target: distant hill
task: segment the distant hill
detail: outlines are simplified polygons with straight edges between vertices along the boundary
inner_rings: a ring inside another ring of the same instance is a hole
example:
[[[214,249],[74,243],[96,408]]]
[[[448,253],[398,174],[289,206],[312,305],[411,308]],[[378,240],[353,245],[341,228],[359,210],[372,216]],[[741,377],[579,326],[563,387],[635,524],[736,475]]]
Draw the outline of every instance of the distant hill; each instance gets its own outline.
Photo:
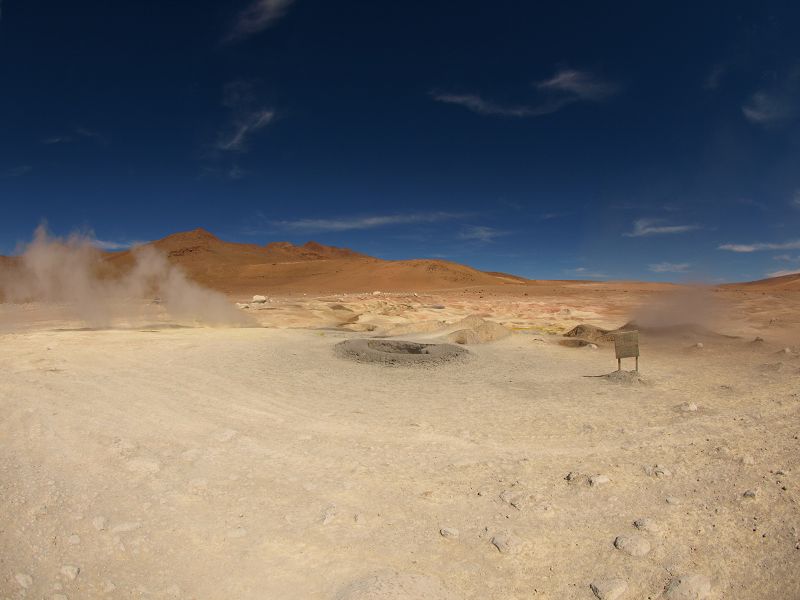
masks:
[[[796,273],[748,282],[731,284],[727,284],[722,287],[735,288],[742,288],[752,290],[777,291],[800,291],[800,273]]]
[[[512,283],[526,283],[526,279],[501,273],[486,273],[461,264],[442,260],[424,259],[389,261],[362,254],[349,249],[323,245],[312,241],[300,246],[285,242],[273,242],[264,246],[223,241],[203,228],[177,233],[147,244],[164,253],[170,262],[181,266],[191,278],[209,287],[233,294],[267,293],[276,292],[281,293],[371,291],[400,291],[429,290]],[[105,254],[108,265],[115,271],[123,271],[133,265],[133,250]]]

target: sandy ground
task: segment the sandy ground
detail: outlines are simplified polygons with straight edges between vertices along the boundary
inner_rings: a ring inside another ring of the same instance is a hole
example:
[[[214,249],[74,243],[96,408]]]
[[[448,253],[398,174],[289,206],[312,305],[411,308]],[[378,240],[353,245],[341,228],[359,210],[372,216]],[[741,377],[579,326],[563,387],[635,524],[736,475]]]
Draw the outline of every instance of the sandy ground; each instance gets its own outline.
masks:
[[[0,598],[384,599],[441,598],[563,599],[622,598],[800,598],[800,441],[800,348],[797,344],[798,295],[726,294],[714,328],[743,337],[642,337],[642,383],[625,384],[594,377],[616,368],[612,347],[566,349],[555,335],[580,322],[618,327],[651,297],[648,293],[604,290],[500,295],[478,290],[438,294],[281,298],[247,310],[263,328],[170,327],[168,319],[91,331],[47,306],[0,307],[0,466]],[[429,369],[393,368],[345,361],[332,348],[340,340],[408,327],[403,339],[431,340],[436,327],[413,324],[454,321],[474,312],[503,323],[515,333],[494,343],[470,346],[470,359]]]

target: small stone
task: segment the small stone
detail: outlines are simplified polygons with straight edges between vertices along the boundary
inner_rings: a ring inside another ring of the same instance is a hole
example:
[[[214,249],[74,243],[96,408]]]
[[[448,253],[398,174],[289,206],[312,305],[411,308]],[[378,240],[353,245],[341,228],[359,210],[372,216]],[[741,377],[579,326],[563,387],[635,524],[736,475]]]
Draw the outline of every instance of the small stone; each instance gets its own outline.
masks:
[[[518,551],[519,547],[519,539],[510,534],[504,533],[499,533],[491,538],[491,542],[501,554],[512,554]]]
[[[748,498],[754,498],[758,495],[759,491],[758,489],[748,489],[743,493],[743,497]]]
[[[92,521],[93,526],[99,531],[105,530],[107,526],[107,519],[102,516],[96,516]]]
[[[681,504],[681,500],[679,498],[672,496],[668,496],[665,500],[667,504],[674,505],[679,505]]]
[[[33,581],[31,575],[24,573],[16,573],[14,577],[16,581],[21,587],[26,589],[32,585]]]
[[[141,528],[141,523],[137,522],[124,522],[116,526],[111,529],[111,534],[126,533]]]
[[[80,536],[76,534],[73,534],[68,537],[68,544],[73,545],[79,545],[81,541]]]
[[[627,590],[627,584],[625,580],[615,578],[607,579],[596,580],[590,584],[590,588],[598,600],[617,600],[623,596]]]
[[[634,525],[638,530],[653,533],[660,533],[662,529],[661,525],[656,521],[650,518],[641,518],[634,521]]]
[[[669,600],[703,600],[709,596],[711,592],[711,581],[707,576],[695,574],[691,574],[674,578],[668,586],[665,592],[665,597]]]
[[[445,527],[445,528],[440,529],[440,535],[445,538],[455,539],[459,537],[459,529]]]
[[[365,517],[361,514],[359,513],[354,515],[354,522],[359,525],[363,525],[366,521]]]
[[[160,464],[157,460],[142,458],[135,458],[127,462],[127,467],[128,471],[136,473],[144,473],[153,474],[159,472],[161,467]]]
[[[80,571],[79,567],[71,565],[65,565],[61,567],[60,572],[66,579],[70,581],[74,581],[77,577]]]
[[[692,402],[691,403],[687,403],[682,406],[682,410],[685,412],[696,412],[698,409],[698,405]]]
[[[237,436],[238,432],[232,429],[226,429],[219,432],[214,435],[214,439],[219,442],[225,443],[230,441]]]
[[[651,546],[648,540],[640,536],[634,536],[618,536],[614,541],[614,546],[621,551],[632,556],[640,557],[644,556],[650,552]]]
[[[252,299],[252,303],[257,303],[261,304],[267,302],[267,298],[265,296],[261,295],[254,295]]]
[[[601,486],[610,483],[610,478],[605,475],[594,475],[589,478],[589,482],[590,486],[595,487]]]
[[[591,350],[597,350],[598,348],[598,346],[597,345],[593,343],[589,343],[586,347]]]
[[[669,469],[662,465],[658,464],[652,466],[647,466],[644,468],[646,475],[659,478],[671,477],[672,473]]]
[[[697,349],[701,349],[704,348],[704,344],[701,342],[695,343],[693,347]]]
[[[510,505],[519,510],[521,510],[524,497],[524,493],[520,491],[510,490],[504,490],[500,495],[500,499],[504,502]]]
[[[330,505],[324,510],[321,521],[323,525],[326,525],[333,521],[336,515],[336,508],[334,505]]]

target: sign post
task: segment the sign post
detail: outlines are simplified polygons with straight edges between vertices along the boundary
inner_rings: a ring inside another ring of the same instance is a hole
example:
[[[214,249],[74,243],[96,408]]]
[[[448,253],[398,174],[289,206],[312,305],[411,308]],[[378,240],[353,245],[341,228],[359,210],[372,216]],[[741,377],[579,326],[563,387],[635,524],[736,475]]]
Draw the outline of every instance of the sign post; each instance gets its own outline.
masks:
[[[636,359],[635,369],[638,373],[638,358],[639,356],[638,331],[627,331],[614,334],[615,349],[618,362],[618,371],[621,371],[621,359],[632,357]]]

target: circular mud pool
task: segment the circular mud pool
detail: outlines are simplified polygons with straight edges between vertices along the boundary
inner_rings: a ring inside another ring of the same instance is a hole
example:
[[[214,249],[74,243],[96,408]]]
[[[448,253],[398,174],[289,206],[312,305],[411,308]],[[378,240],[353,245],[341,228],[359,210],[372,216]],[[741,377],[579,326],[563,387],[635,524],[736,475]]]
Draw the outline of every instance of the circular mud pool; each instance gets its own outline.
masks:
[[[362,339],[343,340],[334,347],[339,356],[352,360],[390,365],[434,365],[464,358],[470,354],[466,349],[450,344],[425,344],[406,341],[394,340]]]

